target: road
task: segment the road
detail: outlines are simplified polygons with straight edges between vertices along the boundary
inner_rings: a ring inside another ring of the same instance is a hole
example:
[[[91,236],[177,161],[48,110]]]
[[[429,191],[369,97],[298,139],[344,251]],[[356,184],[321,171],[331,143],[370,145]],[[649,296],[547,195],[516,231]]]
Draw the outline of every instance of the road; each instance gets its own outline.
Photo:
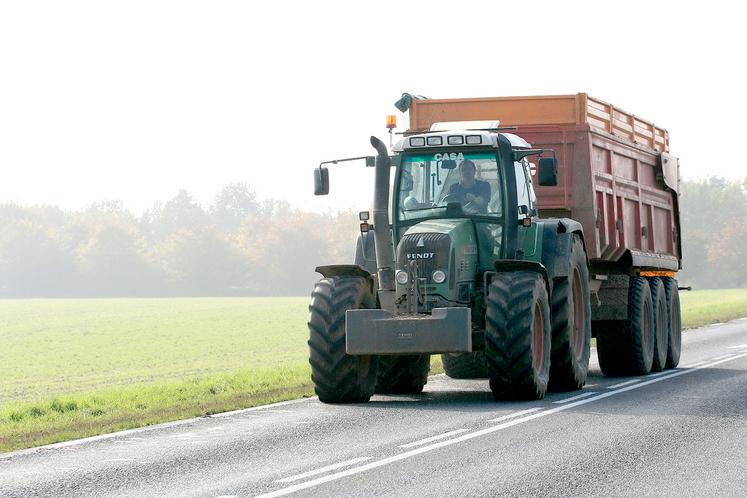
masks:
[[[603,378],[592,354],[592,370],[586,388],[581,392],[552,394],[536,402],[494,402],[485,381],[456,381],[441,375],[431,377],[422,396],[375,396],[369,404],[327,406],[314,399],[300,400],[0,455],[0,496],[287,496],[534,496],[747,496],[747,319],[685,332],[681,368],[637,378]]]

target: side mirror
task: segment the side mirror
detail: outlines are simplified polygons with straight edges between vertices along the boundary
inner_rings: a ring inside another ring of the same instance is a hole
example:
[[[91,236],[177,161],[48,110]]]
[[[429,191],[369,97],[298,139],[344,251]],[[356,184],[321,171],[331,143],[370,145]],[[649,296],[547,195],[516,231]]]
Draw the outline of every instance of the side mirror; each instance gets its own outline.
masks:
[[[553,157],[548,157],[546,158],[539,158],[538,172],[539,178],[539,186],[557,186],[558,182],[558,178],[557,159]]]
[[[329,172],[327,168],[321,166],[314,170],[314,195],[320,196],[321,195],[329,195]]]

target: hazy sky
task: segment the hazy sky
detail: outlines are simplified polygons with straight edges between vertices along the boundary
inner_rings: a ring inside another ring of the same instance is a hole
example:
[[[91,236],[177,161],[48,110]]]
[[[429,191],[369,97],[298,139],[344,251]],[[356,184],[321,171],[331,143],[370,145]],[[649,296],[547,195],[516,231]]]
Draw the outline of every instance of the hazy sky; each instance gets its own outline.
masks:
[[[684,177],[720,175],[732,178],[747,176],[740,153],[721,152],[734,147],[740,152],[745,132],[745,27],[736,3],[700,2],[691,7],[672,2],[433,2],[170,2],[150,0],[146,2],[67,2],[0,1],[0,202],[51,203],[74,209],[102,199],[121,199],[137,213],[185,188],[206,204],[224,183],[249,181],[262,197],[284,198],[295,205],[323,209],[341,207],[367,208],[371,200],[371,175],[360,164],[334,167],[330,197],[312,197],[312,170],[321,160],[370,153],[369,134],[386,138],[385,114],[397,113],[392,104],[403,91],[435,98],[576,93],[586,92],[669,129],[672,152],[680,157]],[[407,123],[397,112],[400,126]]]

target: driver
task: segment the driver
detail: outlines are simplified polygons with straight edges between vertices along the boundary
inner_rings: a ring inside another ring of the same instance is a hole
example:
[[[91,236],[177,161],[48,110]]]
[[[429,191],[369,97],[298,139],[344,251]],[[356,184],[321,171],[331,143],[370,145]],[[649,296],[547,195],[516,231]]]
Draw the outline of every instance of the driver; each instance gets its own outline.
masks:
[[[491,189],[488,182],[475,179],[476,167],[473,161],[469,160],[463,160],[459,166],[460,176],[460,182],[451,185],[448,196],[456,202],[462,203],[463,208],[473,212],[485,212],[489,200],[491,196]]]

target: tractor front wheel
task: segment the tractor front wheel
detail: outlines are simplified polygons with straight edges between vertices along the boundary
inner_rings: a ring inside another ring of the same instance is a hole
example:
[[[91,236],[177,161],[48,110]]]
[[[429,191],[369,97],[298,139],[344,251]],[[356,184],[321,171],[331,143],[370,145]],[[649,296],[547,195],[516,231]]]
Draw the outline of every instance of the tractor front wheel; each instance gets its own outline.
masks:
[[[540,274],[527,271],[496,273],[489,287],[486,316],[486,359],[491,391],[496,399],[540,399],[545,395],[549,379],[551,338],[550,310],[545,282]]]
[[[344,403],[367,402],[373,394],[376,383],[378,360],[378,356],[354,356],[346,354],[345,323],[345,314],[348,309],[375,308],[375,299],[369,280],[359,277],[345,277],[324,278],[316,284],[309,309],[309,360],[311,367],[311,376],[315,391],[323,403]]]

